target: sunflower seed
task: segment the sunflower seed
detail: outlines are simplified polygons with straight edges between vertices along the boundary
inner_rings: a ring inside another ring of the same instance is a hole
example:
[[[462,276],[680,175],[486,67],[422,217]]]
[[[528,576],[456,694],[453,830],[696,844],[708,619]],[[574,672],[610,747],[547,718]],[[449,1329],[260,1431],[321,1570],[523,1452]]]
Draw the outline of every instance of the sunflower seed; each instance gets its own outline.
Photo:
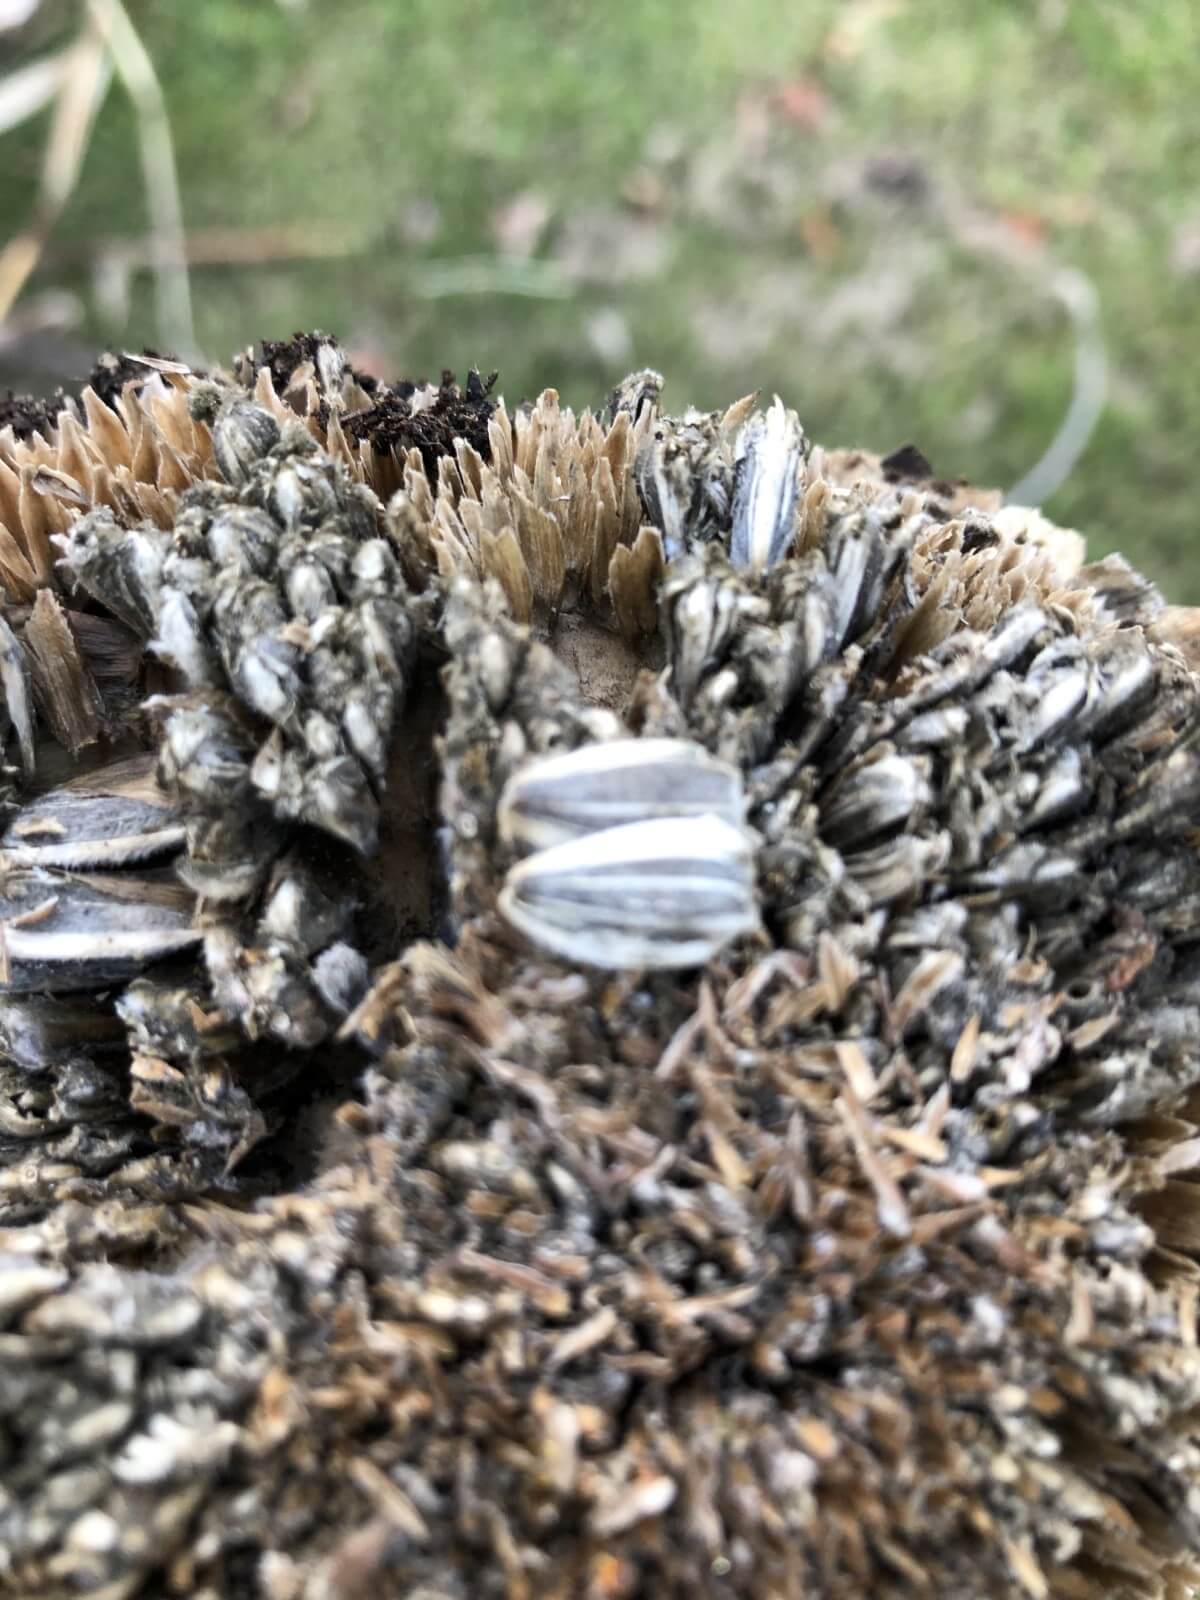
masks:
[[[213,453],[226,483],[239,487],[247,481],[257,463],[279,441],[279,427],[274,417],[262,407],[243,401],[234,401],[221,409],[212,424]]]
[[[6,727],[16,735],[22,768],[26,776],[32,776],[36,766],[33,726],[33,709],[28,671],[20,646],[7,622],[0,618],[0,694],[6,718]]]
[[[524,851],[544,849],[601,830],[662,817],[716,816],[737,828],[744,820],[745,804],[740,771],[710,755],[701,745],[687,740],[623,738],[591,745],[530,763],[509,781],[499,801],[499,828],[504,841]]]
[[[511,869],[499,898],[500,909],[509,922],[533,942],[564,958],[603,968],[684,968],[703,964],[729,941],[759,927],[752,848],[747,835],[720,817],[674,815],[614,827],[540,851]]]
[[[778,397],[766,413],[754,417],[746,426],[739,441],[736,483],[733,499],[730,557],[733,566],[761,572],[778,562],[787,552],[795,536],[800,478],[806,451],[803,431],[794,412],[787,411]]]
[[[891,754],[867,765],[847,778],[821,806],[822,835],[830,842],[842,848],[855,845],[901,825],[930,798],[930,790],[918,762]]]
[[[0,865],[4,868],[112,869],[170,854],[183,848],[185,833],[183,820],[153,778],[151,757],[140,757],[117,762],[49,792],[24,806],[0,839]]]
[[[197,945],[203,935],[192,924],[192,894],[170,878],[16,870],[7,873],[0,902],[0,988],[7,992],[88,990],[133,976],[147,965]]]
[[[162,564],[170,545],[170,535],[154,527],[127,529],[121,526],[107,507],[89,513],[74,524],[67,534],[54,537],[63,554],[60,564],[74,583],[100,602],[143,639],[154,633],[162,579]]]

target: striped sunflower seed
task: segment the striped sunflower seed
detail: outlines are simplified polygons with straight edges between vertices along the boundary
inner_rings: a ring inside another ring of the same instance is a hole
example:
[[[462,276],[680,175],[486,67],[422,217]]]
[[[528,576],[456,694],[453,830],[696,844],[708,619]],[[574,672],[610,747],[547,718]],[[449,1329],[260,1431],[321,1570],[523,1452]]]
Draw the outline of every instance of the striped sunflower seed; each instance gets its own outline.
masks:
[[[179,852],[185,842],[185,828],[168,795],[156,784],[150,760],[134,758],[116,763],[58,788],[24,805],[0,839],[0,865],[3,869],[24,868],[112,870]]]
[[[806,452],[805,436],[797,418],[777,397],[771,407],[748,422],[739,441],[732,515],[730,558],[735,567],[760,572],[776,564],[787,554],[796,536],[799,493]]]
[[[503,916],[533,943],[565,959],[604,969],[675,969],[703,965],[728,942],[759,927],[753,851],[747,835],[722,817],[673,815],[613,827],[539,851],[510,869],[498,901]]]
[[[183,848],[185,834],[182,819],[155,779],[152,758],[138,756],[117,761],[31,800],[15,817],[0,840],[0,992],[7,994],[84,991],[133,977],[150,964],[197,947],[203,935],[193,924],[195,895],[176,879],[169,860]]]
[[[590,745],[529,763],[510,780],[501,797],[498,814],[501,837],[511,846],[523,851],[546,849],[599,831],[662,817],[717,816],[736,829],[746,815],[741,771],[715,758],[696,742],[664,738],[622,738]]]
[[[203,933],[192,925],[193,896],[167,874],[146,875],[64,872],[40,870],[9,872],[0,899],[0,991],[8,993],[81,991],[129,979],[150,964],[199,946]]]

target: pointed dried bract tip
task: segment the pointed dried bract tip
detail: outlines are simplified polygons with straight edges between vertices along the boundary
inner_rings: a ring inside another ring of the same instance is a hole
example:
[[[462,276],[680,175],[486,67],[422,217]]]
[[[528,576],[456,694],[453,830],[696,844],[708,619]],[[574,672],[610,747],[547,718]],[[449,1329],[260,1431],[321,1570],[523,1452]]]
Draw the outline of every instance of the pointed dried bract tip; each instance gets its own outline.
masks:
[[[510,870],[498,902],[503,915],[531,941],[561,958],[611,970],[676,969],[704,964],[729,942],[756,930],[759,923],[755,893],[753,852],[746,834],[719,817],[684,815],[620,825],[539,851]]]
[[[1062,528],[1051,522],[1036,508],[1007,504],[992,515],[992,526],[1005,538],[1025,544],[1048,555],[1061,579],[1065,582],[1075,578],[1086,560],[1086,541],[1077,530]]]
[[[688,741],[665,739],[616,739],[528,763],[506,784],[498,808],[500,838],[521,851],[541,849],[610,827],[662,817],[715,816],[736,827],[744,822],[745,806],[741,772],[711,757],[702,746]]]

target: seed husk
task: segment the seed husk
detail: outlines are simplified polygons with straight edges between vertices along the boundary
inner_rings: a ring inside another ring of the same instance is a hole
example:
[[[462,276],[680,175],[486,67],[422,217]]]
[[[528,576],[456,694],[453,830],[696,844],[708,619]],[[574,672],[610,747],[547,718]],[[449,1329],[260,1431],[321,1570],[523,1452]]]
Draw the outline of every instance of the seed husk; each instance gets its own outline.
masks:
[[[505,917],[534,943],[567,960],[609,969],[670,969],[702,965],[730,941],[758,927],[752,848],[746,834],[718,816],[664,816],[608,829],[537,852],[510,870],[498,902]]]
[[[501,839],[522,851],[538,850],[610,827],[662,817],[718,816],[736,828],[745,820],[745,802],[740,771],[716,759],[698,744],[675,739],[614,739],[530,762],[510,779],[500,798],[498,816]]]

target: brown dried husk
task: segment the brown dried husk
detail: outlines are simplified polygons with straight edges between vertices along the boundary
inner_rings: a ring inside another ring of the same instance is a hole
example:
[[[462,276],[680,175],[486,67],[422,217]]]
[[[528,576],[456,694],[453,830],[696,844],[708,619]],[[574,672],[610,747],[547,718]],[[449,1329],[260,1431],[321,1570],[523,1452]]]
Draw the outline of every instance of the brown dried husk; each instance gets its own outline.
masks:
[[[531,409],[492,418],[489,461],[463,442],[430,483],[416,451],[382,462],[348,440],[311,374],[293,375],[286,404],[261,367],[257,401],[306,425],[356,479],[393,498],[389,525],[413,585],[447,597],[430,643],[448,655],[437,757],[459,937],[399,949],[341,1032],[364,1074],[336,1111],[319,1095],[324,1055],[305,1065],[314,1107],[292,1103],[266,1198],[207,1163],[196,1128],[255,1109],[253,1049],[199,1075],[141,1057],[106,1071],[110,1105],[63,1073],[47,1135],[23,1059],[4,1060],[0,1253],[0,1415],[9,1433],[0,1592],[321,1600],[374,1593],[434,1597],[905,1596],[1181,1600],[1200,1579],[1200,1185],[1200,1069],[1194,1059],[1189,941],[1150,916],[1111,917],[1067,962],[1036,934],[1050,914],[1014,906],[1002,982],[963,985],[989,954],[933,944],[901,958],[853,916],[736,945],[698,974],[600,974],[545,959],[513,936],[492,909],[506,862],[495,838],[496,797],[515,761],[596,737],[595,708],[625,711],[633,731],[726,737],[673,697],[658,623],[664,547],[638,499],[633,462],[657,415],[575,418],[550,391]],[[1088,648],[1132,627],[1152,655],[1162,688],[1128,760],[1187,748],[1196,617],[1158,604],[1112,563],[1084,567],[1077,536],[947,486],[894,482],[862,453],[813,453],[797,537],[800,558],[823,550],[838,519],[876,514],[911,532],[912,603],[859,696],[884,706],[912,689],[932,652],[1031,604]],[[51,441],[0,440],[8,626],[37,686],[38,634],[57,632],[77,695],[58,717],[40,700],[39,774],[61,781],[52,732],[75,742],[111,689],[87,630],[120,625],[54,596],[54,535],[92,504],[168,528],[186,481],[214,474],[207,428],[188,417],[186,379],[162,398],[66,418]],[[147,736],[120,703],[101,755]],[[97,1032],[112,1018],[103,996],[77,996]],[[708,553],[714,582],[743,584]]]

